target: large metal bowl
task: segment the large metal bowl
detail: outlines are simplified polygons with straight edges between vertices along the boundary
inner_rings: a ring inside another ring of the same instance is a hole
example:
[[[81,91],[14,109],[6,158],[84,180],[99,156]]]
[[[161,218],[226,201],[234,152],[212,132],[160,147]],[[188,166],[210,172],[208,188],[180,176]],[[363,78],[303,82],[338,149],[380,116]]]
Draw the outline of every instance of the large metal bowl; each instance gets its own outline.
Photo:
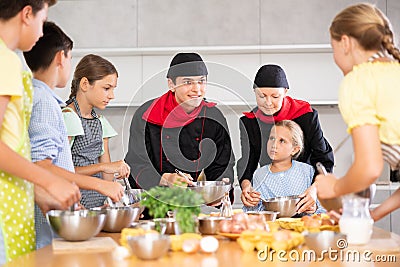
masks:
[[[104,211],[85,210],[73,211],[50,210],[46,215],[48,221],[54,232],[64,239],[68,241],[82,241],[87,240],[96,235],[100,232],[104,225],[105,221],[106,215]]]
[[[218,202],[224,197],[225,193],[229,191],[231,187],[231,185],[226,183],[222,181],[198,181],[200,182],[196,182],[193,186],[188,187],[188,188],[197,192],[201,194],[205,202],[205,204],[217,203]]]
[[[284,217],[290,217],[294,216],[297,212],[296,204],[300,201],[300,197],[297,195],[293,196],[290,196],[278,197],[262,200],[262,203],[265,209],[265,210],[278,212],[280,213],[276,216],[279,218]]]
[[[102,230],[108,232],[120,232],[124,228],[130,227],[133,221],[138,221],[141,213],[141,208],[137,207],[108,207],[106,208],[95,208],[91,210],[95,210],[104,211],[106,215],[105,223]]]

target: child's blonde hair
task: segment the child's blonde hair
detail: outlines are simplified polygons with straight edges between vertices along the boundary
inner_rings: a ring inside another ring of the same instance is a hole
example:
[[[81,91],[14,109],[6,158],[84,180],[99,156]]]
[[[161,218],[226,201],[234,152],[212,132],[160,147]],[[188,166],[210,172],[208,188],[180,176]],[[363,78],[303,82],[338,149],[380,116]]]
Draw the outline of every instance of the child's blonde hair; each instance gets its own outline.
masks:
[[[298,152],[297,152],[293,155],[292,156],[293,159],[297,159],[300,155],[304,149],[304,145],[303,132],[299,125],[295,122],[290,120],[281,120],[283,121],[276,122],[274,126],[274,127],[279,126],[287,128],[290,132],[292,137],[292,142],[293,146],[298,146],[299,148]]]
[[[385,50],[390,54],[398,61],[400,61],[400,51],[395,45],[394,34],[390,22],[384,14],[377,8],[374,5],[366,3],[361,3],[359,4],[351,5],[336,15],[330,27],[330,32],[331,38],[337,41],[340,41],[342,36],[347,35],[356,39],[362,48],[368,51],[372,50],[376,50],[380,51]]]

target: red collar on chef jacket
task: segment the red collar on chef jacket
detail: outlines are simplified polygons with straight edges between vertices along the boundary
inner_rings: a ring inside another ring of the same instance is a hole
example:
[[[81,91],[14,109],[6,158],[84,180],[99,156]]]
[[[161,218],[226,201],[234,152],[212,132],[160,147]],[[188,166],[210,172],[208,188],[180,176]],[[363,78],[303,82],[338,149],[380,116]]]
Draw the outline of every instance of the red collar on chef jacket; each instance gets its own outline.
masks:
[[[283,100],[282,106],[280,111],[272,116],[266,115],[259,109],[257,107],[257,111],[254,112],[254,110],[250,112],[242,112],[246,117],[252,119],[257,118],[266,123],[271,123],[278,122],[284,120],[292,120],[297,118],[307,113],[312,112],[312,109],[309,103],[305,101],[293,99],[287,95]]]
[[[173,128],[182,127],[194,121],[197,117],[204,106],[208,107],[212,107],[217,104],[213,102],[205,102],[203,99],[199,106],[189,114],[178,104],[175,98],[175,94],[169,90],[168,92],[153,101],[153,102],[143,115],[142,117],[145,121],[168,128]]]

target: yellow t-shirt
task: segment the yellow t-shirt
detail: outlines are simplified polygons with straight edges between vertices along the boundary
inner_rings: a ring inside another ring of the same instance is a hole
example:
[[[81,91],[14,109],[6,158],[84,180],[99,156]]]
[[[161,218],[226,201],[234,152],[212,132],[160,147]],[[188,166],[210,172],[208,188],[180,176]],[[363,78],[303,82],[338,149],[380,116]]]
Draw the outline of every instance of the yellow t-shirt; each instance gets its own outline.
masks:
[[[21,117],[23,107],[22,96],[23,92],[22,73],[22,65],[20,60],[16,54],[5,46],[5,45],[0,38],[0,96],[9,96],[11,97],[6,109],[0,131],[0,139],[12,149],[15,150],[19,147],[21,140],[21,133],[24,127]]]
[[[400,64],[397,62],[369,62],[355,66],[352,71],[345,76],[340,86],[339,95],[339,108],[344,120],[348,127],[349,134],[353,128],[367,124],[379,126],[379,134],[381,142],[391,145],[400,144]]]

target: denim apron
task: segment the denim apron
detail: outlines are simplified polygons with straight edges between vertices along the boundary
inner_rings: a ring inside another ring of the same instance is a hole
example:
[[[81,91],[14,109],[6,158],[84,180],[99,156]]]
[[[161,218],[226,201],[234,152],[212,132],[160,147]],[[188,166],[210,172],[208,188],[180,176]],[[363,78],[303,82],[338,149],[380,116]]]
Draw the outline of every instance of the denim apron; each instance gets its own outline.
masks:
[[[97,114],[92,109],[91,115],[94,117],[90,119],[81,117],[79,105],[75,97],[67,101],[67,104],[73,103],[77,113],[81,121],[84,131],[84,135],[75,136],[71,149],[74,166],[79,167],[86,166],[97,163],[102,151],[103,139],[102,126]],[[87,208],[99,207],[103,205],[106,198],[107,197],[93,190],[85,190],[81,189],[81,204]],[[101,173],[98,173],[92,176],[102,179]]]

